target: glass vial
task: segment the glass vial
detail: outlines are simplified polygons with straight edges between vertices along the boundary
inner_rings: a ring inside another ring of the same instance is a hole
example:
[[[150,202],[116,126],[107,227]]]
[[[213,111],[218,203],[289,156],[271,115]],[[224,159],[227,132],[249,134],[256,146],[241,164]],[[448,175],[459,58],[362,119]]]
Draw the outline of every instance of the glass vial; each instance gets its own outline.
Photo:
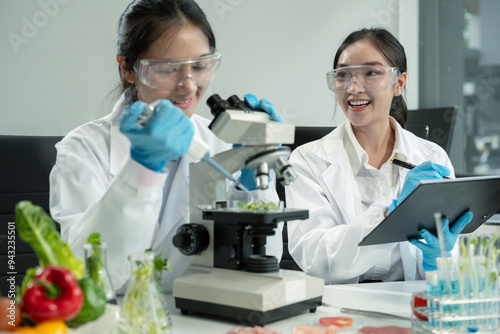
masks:
[[[437,327],[439,322],[438,313],[438,301],[440,294],[439,280],[437,271],[425,271],[426,279],[426,292],[427,296],[428,318],[428,323],[430,326]]]
[[[86,272],[86,276],[91,277],[99,288],[105,293],[108,304],[117,304],[116,295],[109,276],[107,268],[107,258],[106,254],[107,244],[103,242],[99,244],[94,244],[86,243],[84,246]]]

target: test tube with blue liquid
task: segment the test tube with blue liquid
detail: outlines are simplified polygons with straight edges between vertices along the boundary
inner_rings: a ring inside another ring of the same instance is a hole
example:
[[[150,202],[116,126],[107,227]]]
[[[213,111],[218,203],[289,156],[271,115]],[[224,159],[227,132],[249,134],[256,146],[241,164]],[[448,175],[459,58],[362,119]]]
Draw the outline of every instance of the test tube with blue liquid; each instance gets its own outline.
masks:
[[[498,257],[499,253],[498,249],[495,245],[499,235],[483,235],[479,237],[478,246],[480,250],[478,252],[481,257],[481,264],[482,266],[480,274],[484,277],[479,280],[479,292],[483,297],[481,298],[497,298],[497,301],[482,303],[481,314],[492,315],[492,317],[482,322],[482,328],[487,331],[498,330],[499,328],[499,317],[494,315],[498,315],[500,311],[500,301],[498,301],[499,294],[498,293],[499,286],[498,285]]]
[[[479,280],[480,282],[479,274],[476,263],[477,262],[476,251],[478,242],[478,238],[474,235],[465,235],[460,237],[460,298],[469,302],[464,305],[463,315],[473,317],[480,314],[481,303],[475,301],[479,299]],[[463,326],[470,331],[478,331],[480,325],[478,319],[471,319]]]
[[[426,291],[427,297],[428,319],[428,324],[433,327],[438,327],[438,299],[440,295],[439,280],[437,271],[425,271],[426,279]]]
[[[445,246],[444,236],[442,224],[443,224],[443,214],[437,211],[434,215],[437,232],[440,248],[441,257],[436,259],[438,271],[439,283],[441,300],[453,301],[458,299],[458,276],[453,269],[454,263],[448,260],[447,252]],[[440,312],[444,317],[453,316],[456,312],[455,305],[451,304],[440,304]],[[457,323],[448,321],[442,322],[440,320],[439,324],[447,327],[453,327],[458,325]]]
[[[499,333],[500,326],[500,291],[499,280],[500,242],[498,234],[484,236],[466,235],[459,236],[459,245],[460,255],[457,260],[449,257],[445,261],[442,257],[437,259],[438,270],[426,272],[428,320],[427,324],[431,333]],[[436,224],[438,220],[436,216]]]
[[[442,258],[437,258],[439,295],[443,301],[447,301],[449,303],[442,305],[440,310],[445,317],[456,317],[460,312],[459,306],[456,302],[459,298],[459,290],[458,269],[453,258]],[[447,327],[459,327],[460,323],[457,321],[446,321],[441,324]]]

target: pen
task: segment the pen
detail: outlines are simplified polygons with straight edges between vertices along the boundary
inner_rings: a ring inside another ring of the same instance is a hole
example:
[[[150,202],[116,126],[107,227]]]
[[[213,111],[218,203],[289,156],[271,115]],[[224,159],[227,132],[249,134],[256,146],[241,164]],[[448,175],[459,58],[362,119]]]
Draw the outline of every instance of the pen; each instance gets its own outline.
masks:
[[[410,170],[416,167],[417,166],[413,164],[405,161],[401,159],[394,157],[392,157],[389,162],[400,167],[402,167]],[[447,176],[443,178],[446,179],[450,179]]]
[[[402,167],[410,170],[416,167],[416,165],[410,163],[398,158],[394,157],[393,156],[390,160],[390,164],[391,163],[400,167]]]

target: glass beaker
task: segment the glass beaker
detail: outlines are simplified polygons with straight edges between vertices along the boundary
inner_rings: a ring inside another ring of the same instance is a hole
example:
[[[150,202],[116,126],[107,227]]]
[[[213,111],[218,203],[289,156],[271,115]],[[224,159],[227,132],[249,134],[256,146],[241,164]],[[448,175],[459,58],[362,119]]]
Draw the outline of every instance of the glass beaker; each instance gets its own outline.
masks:
[[[98,287],[105,293],[106,297],[107,303],[112,304],[117,304],[115,292],[108,274],[106,255],[107,244],[103,242],[99,244],[86,243],[84,246],[85,258],[86,276],[91,277]]]
[[[121,334],[148,334],[171,333],[171,322],[167,312],[166,312],[162,294],[159,290],[154,274],[154,254],[151,252],[134,253],[128,257],[131,264],[131,274],[121,310],[118,323],[117,332]]]

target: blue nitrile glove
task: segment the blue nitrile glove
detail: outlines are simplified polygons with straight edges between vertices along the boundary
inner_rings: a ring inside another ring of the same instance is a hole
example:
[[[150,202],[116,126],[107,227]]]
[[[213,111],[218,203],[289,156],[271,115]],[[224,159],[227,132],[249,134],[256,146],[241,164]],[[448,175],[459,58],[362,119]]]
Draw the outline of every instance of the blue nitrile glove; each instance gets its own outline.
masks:
[[[242,168],[240,176],[239,181],[248,191],[256,190],[257,188],[255,180],[255,171],[246,168]],[[240,144],[233,144],[233,148],[239,147],[243,146]],[[237,188],[240,190],[242,189]]]
[[[444,179],[444,177],[450,175],[450,170],[446,167],[441,165],[435,164],[429,161],[427,161],[417,166],[408,172],[405,179],[402,190],[398,198],[392,201],[391,205],[389,206],[388,213],[389,214],[416,188],[420,181],[427,180]]]
[[[157,172],[161,172],[168,160],[175,159],[184,155],[188,150],[194,134],[194,128],[188,116],[185,115],[181,109],[173,105],[171,101],[165,99],[155,108],[155,112],[145,126],[141,125],[136,125],[140,115],[148,106],[143,102],[138,101],[129,106],[122,115],[120,121],[120,131],[131,141],[131,158],[148,168]]]
[[[246,168],[242,168],[240,176],[239,181],[247,190],[252,191],[257,189],[257,186],[255,180],[255,171]],[[240,144],[233,144],[233,148],[239,147],[243,146]]]
[[[255,180],[255,171],[250,169],[244,168],[241,171],[241,176],[240,174],[239,182],[246,188],[250,191],[256,190],[257,186]]]
[[[439,239],[427,230],[422,228],[419,233],[426,243],[423,242],[416,239],[409,240],[410,243],[421,250],[423,254],[423,267],[425,271],[429,271],[436,270],[437,268],[436,258],[441,257]],[[443,231],[445,247],[447,255],[452,250],[460,233],[473,218],[473,213],[469,211],[461,216],[450,229],[449,226],[449,221],[447,218],[443,218]]]
[[[272,121],[281,122],[282,122],[282,119],[270,101],[266,99],[261,99],[260,102],[254,94],[245,94],[244,97],[245,101],[250,108],[255,109],[261,109],[266,112],[270,115]]]

